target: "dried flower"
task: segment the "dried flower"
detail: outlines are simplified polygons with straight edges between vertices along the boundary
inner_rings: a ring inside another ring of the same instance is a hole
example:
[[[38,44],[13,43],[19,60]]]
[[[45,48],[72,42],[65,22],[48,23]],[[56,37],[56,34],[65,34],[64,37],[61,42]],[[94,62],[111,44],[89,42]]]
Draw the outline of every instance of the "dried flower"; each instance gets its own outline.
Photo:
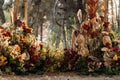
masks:
[[[3,32],[4,31],[4,27],[0,26],[0,32]]]
[[[114,42],[120,43],[120,40],[119,39],[115,39]]]
[[[108,28],[108,27],[110,23],[108,22],[104,22],[103,26],[106,28]]]
[[[102,42],[103,40],[103,44],[108,47],[109,47],[113,44],[110,43],[112,42],[109,36],[104,36]]]
[[[98,33],[96,32],[92,32],[91,35],[92,38],[94,38],[98,37]]]
[[[110,50],[106,47],[104,47],[100,50],[103,51],[108,51]]]
[[[31,28],[25,27],[24,26],[23,31],[27,33],[32,33],[33,31],[33,29]]]
[[[10,53],[10,54],[12,57],[13,58],[18,58],[21,52],[21,47],[18,45],[13,45],[15,46],[11,46],[12,50]]]
[[[41,50],[44,46],[44,45],[45,44],[41,43],[39,45]]]
[[[107,43],[105,44],[107,48],[111,49],[109,48],[111,48],[111,44],[109,42],[105,42]]]
[[[29,60],[30,59],[30,55],[29,54],[24,52],[25,53],[22,53],[19,57],[19,61],[22,63],[24,63],[24,60]]]
[[[112,48],[113,53],[114,52],[118,52],[119,48],[116,46]]]
[[[96,17],[96,12],[98,8],[98,4],[97,4],[99,0],[89,0],[86,2],[87,6],[90,6],[86,8],[88,13],[89,19],[94,19],[92,18]]]
[[[6,64],[6,62],[7,58],[2,55],[1,57],[0,55],[0,66],[2,66]]]
[[[82,26],[83,29],[88,31],[90,29],[89,25],[88,25],[85,23],[83,23]]]
[[[0,26],[0,29],[4,29],[4,27]]]
[[[11,36],[11,32],[8,30],[5,31],[1,34],[6,37],[10,37]]]
[[[98,0],[87,0],[86,4],[88,4],[91,8],[96,6],[96,4],[100,1]]]
[[[104,22],[104,17],[102,16],[100,16],[102,22],[103,20]]]
[[[116,54],[113,58],[114,61],[118,61],[118,56]]]

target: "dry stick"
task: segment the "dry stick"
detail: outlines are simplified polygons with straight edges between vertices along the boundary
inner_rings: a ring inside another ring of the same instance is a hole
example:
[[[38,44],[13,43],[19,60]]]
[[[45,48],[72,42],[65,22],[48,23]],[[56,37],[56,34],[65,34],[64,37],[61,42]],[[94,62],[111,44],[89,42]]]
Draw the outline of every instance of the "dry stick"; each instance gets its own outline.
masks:
[[[19,0],[15,0],[14,9],[14,19],[12,20],[16,21],[17,20],[18,12],[18,6]]]
[[[24,20],[26,27],[27,25],[27,15],[28,9],[27,11],[28,7],[28,3],[27,2],[29,1],[25,0],[24,1]]]

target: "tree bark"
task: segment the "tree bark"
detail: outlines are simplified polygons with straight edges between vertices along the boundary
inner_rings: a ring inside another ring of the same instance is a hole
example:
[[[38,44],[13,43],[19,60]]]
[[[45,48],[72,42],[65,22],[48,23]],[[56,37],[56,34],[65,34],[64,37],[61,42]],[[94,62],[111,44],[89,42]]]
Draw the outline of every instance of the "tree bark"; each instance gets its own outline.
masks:
[[[42,43],[43,37],[43,26],[41,22],[40,30],[40,34],[41,36],[40,40]]]
[[[28,1],[26,0],[24,0],[24,21],[26,26],[28,26],[28,22],[27,24],[28,20],[27,21],[28,17],[27,19],[28,14],[27,16],[28,12],[27,14],[28,10]]]
[[[60,43],[61,33],[61,27],[60,26],[56,26],[57,28],[57,32],[58,32],[56,36],[56,48],[58,48]]]
[[[114,16],[113,5],[113,0],[111,0],[111,8],[112,20],[111,18],[112,24],[112,29],[115,30],[114,23]]]
[[[104,0],[104,9],[105,7],[104,12],[104,18],[105,16],[104,21],[108,20],[107,19],[107,10],[108,6],[107,8],[108,2],[108,0]]]
[[[14,7],[14,21],[16,21],[18,16],[18,8],[19,0],[15,0]]]
[[[62,38],[63,48],[67,48],[66,38],[66,34],[65,31],[66,33],[65,29],[64,20],[63,20],[62,24],[61,28],[62,26]]]
[[[120,32],[120,0],[119,1],[119,5],[118,16],[118,29]]]
[[[5,23],[5,17],[2,6],[3,6],[4,2],[4,0],[0,0],[0,22],[1,24]]]

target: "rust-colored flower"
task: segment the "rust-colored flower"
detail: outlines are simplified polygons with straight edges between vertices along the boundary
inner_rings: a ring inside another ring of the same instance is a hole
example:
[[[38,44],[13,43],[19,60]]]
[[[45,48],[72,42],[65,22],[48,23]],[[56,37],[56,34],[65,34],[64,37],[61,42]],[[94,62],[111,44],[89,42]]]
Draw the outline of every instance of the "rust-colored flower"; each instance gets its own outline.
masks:
[[[86,31],[83,32],[84,35],[88,35],[88,32]]]
[[[110,37],[108,36],[104,36],[102,42],[103,40],[103,44],[109,48],[110,48],[112,44],[110,43],[112,42]]]
[[[117,47],[113,47],[112,50],[114,52],[118,52],[119,48],[116,46]]]
[[[6,37],[10,37],[12,35],[9,33],[12,33],[8,30],[5,31],[1,34]]]
[[[90,7],[85,9],[89,9],[87,10],[88,12],[89,18],[92,19],[95,17],[96,17],[96,12],[98,8],[98,4],[97,4],[99,0],[87,0],[86,4],[88,4],[86,5]]]
[[[4,29],[4,27],[0,26],[0,29]]]
[[[24,32],[28,33],[32,33],[33,31],[33,29],[28,27],[23,27]]]
[[[96,17],[96,12],[93,12],[89,14],[89,18],[92,19],[95,17]]]
[[[32,57],[35,62],[39,61],[40,57],[38,52],[34,52],[34,54],[32,54]]]
[[[108,27],[110,23],[108,22],[104,22],[103,26],[106,28],[108,28]]]
[[[98,37],[98,33],[96,32],[92,32],[91,35],[92,38],[94,38]]]
[[[111,48],[111,44],[109,42],[105,42],[107,43],[105,44],[107,48],[111,49],[109,48]]]
[[[93,7],[100,1],[98,0],[87,0],[86,4],[87,4],[91,7]]]
[[[88,31],[90,29],[89,25],[88,25],[85,23],[83,23],[82,26],[83,29]]]
[[[43,45],[45,44],[41,43],[39,45],[41,49],[45,46]]]
[[[102,22],[103,20],[104,22],[104,17],[102,16],[100,16]]]
[[[23,29],[26,28],[25,23],[23,21],[22,26]]]

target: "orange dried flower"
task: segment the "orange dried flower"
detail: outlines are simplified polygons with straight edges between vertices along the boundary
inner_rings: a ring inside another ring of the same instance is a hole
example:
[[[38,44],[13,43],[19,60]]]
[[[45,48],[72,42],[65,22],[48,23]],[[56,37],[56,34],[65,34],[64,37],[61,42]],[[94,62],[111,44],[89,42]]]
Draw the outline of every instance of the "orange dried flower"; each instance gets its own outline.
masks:
[[[15,51],[20,52],[21,50],[20,46],[19,45],[15,45],[15,47],[14,45]]]
[[[11,36],[10,32],[11,33],[9,30],[5,31],[1,34],[6,37],[10,37]]]
[[[33,29],[28,27],[25,27],[23,28],[24,32],[28,33],[32,33],[33,31]]]
[[[108,27],[110,23],[108,22],[104,22],[103,26],[106,28],[108,28]]]
[[[88,25],[84,23],[83,22],[82,27],[84,30],[89,30],[89,25]]]
[[[39,45],[41,49],[43,48],[44,44],[42,43],[39,44]]]
[[[100,1],[98,0],[87,0],[86,4],[87,4],[91,7],[93,7]]]
[[[4,29],[4,27],[0,26],[0,29]]]

